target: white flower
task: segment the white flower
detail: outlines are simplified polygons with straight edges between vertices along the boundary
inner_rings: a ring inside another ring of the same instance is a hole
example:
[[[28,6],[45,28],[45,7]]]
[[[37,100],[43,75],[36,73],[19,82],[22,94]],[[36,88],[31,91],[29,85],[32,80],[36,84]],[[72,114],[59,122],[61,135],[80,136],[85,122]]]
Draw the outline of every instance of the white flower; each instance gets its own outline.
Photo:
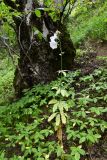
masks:
[[[49,44],[50,42],[50,47],[53,49],[57,49],[58,45],[58,34],[61,32],[57,31],[56,31],[53,36],[50,37],[50,41]]]

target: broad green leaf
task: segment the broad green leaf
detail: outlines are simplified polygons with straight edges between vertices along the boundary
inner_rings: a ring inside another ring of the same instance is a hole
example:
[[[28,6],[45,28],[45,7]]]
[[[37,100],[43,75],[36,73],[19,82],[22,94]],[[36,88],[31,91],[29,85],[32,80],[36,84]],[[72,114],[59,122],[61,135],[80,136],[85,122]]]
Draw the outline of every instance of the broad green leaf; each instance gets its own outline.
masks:
[[[58,103],[57,103],[55,104],[54,104],[53,108],[53,112],[55,112],[58,108]]]
[[[80,160],[80,155],[77,151],[75,154],[75,160]]]
[[[56,104],[58,101],[55,99],[51,99],[53,100],[50,100],[48,104],[51,105],[52,104]]]
[[[84,142],[85,142],[86,138],[87,137],[84,137],[80,138],[79,142],[80,144]]]
[[[82,155],[85,155],[85,151],[81,148],[78,148],[78,152]]]
[[[61,113],[61,119],[63,124],[66,124],[66,118],[64,113]]]
[[[64,152],[63,147],[62,145],[58,145],[57,148],[57,158],[59,159],[54,158],[57,160],[59,160],[60,159]],[[59,156],[60,158],[58,158]]]
[[[59,148],[57,150],[57,155],[59,158],[62,154],[62,150],[63,149]]]
[[[59,107],[60,114],[61,113],[63,113],[63,106],[60,102],[58,107]]]
[[[87,138],[90,142],[95,143],[95,139],[94,139],[93,135],[88,135]]]
[[[57,113],[53,113],[48,119],[48,123],[49,122],[53,119],[54,119]]]
[[[60,94],[61,93],[61,89],[59,88],[56,93],[56,95]]]
[[[69,96],[67,91],[63,89],[61,89],[61,95],[64,97],[68,97]]]
[[[102,137],[100,136],[102,135],[97,134],[95,134],[95,136],[97,139]]]
[[[59,113],[56,117],[56,126],[59,126],[60,122],[60,115]]]

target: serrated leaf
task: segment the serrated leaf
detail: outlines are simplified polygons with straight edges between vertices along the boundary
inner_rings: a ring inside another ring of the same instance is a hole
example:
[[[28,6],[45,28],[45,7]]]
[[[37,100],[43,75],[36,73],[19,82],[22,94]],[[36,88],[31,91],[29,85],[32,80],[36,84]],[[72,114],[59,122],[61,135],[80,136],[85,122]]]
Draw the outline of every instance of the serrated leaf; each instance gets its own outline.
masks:
[[[59,113],[56,117],[56,126],[59,126],[60,122],[60,115]]]
[[[48,123],[49,122],[53,119],[54,119],[57,113],[53,113],[48,119]]]

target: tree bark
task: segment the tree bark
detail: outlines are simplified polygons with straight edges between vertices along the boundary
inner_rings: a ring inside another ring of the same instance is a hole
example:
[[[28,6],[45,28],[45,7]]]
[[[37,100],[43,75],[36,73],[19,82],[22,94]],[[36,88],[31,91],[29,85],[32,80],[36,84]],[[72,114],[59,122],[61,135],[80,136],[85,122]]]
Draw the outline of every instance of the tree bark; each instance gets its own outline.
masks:
[[[17,32],[20,50],[20,57],[18,62],[18,66],[15,73],[14,84],[15,91],[18,96],[20,96],[24,88],[30,88],[34,85],[40,83],[47,83],[53,80],[57,77],[57,71],[62,70],[60,69],[67,70],[71,70],[73,63],[75,55],[75,49],[71,40],[70,37],[66,31],[66,29],[64,26],[58,27],[57,28],[61,33],[60,38],[60,42],[61,46],[56,49],[53,50],[51,47],[50,49],[49,40],[41,39],[36,35],[36,37],[31,41],[30,35],[31,36],[30,30],[30,26],[27,26],[25,22],[26,21],[22,22],[20,29],[20,38],[19,35],[19,24],[16,23],[16,27],[18,24],[17,31]],[[62,56],[62,67],[61,64],[61,50],[62,50],[64,54]],[[52,29],[51,32],[53,32]]]

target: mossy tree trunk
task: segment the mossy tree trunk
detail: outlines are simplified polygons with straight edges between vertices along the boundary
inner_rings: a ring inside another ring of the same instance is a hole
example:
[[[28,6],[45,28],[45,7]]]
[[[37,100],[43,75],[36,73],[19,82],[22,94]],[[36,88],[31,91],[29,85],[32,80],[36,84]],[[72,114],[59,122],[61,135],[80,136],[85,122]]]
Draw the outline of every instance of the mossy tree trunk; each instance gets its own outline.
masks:
[[[38,3],[35,4],[35,3],[29,0],[23,0],[23,2],[19,1],[18,2],[18,6],[17,10],[21,12],[26,12],[26,9],[29,13],[25,15],[21,15],[20,17],[14,16],[13,18],[15,25],[15,29],[17,36],[19,46],[20,50],[20,57],[18,62],[18,66],[15,73],[14,84],[15,91],[18,96],[20,96],[23,90],[23,89],[30,88],[34,85],[40,83],[47,83],[56,78],[57,74],[58,71],[61,70],[61,54],[60,56],[61,51],[63,52],[62,59],[62,69],[66,70],[70,70],[73,64],[74,59],[75,55],[75,49],[69,35],[66,30],[66,28],[64,24],[62,24],[60,20],[55,22],[54,22],[48,14],[41,9],[40,11],[41,13],[41,17],[38,17],[34,12],[30,12],[30,11],[34,10],[36,5],[36,7],[40,7]],[[60,33],[59,39],[60,43],[56,49],[52,49],[50,46],[50,37],[54,35],[54,34],[57,30],[61,32]],[[12,5],[15,2],[12,2],[11,7]],[[8,5],[10,5],[9,2]]]

